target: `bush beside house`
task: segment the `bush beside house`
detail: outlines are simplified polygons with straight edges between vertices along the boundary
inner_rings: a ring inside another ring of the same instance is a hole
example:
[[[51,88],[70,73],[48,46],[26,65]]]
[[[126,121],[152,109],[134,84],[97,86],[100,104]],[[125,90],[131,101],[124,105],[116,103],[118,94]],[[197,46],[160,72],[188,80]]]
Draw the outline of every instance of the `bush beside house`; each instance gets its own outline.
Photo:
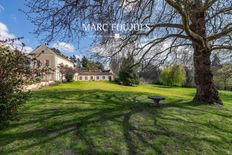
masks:
[[[33,80],[32,71],[30,67],[30,60],[26,55],[21,52],[17,50],[10,50],[10,49],[6,47],[0,46],[0,122],[6,121],[7,120],[16,118],[17,114],[18,108],[21,104],[25,103],[29,95],[29,93],[28,92],[24,92],[23,89],[24,85],[29,83],[29,82]]]
[[[58,67],[62,76],[61,80],[62,78],[62,81],[65,77],[66,82],[72,82],[74,78],[74,76],[76,72],[77,71],[73,68],[63,64],[60,64]]]

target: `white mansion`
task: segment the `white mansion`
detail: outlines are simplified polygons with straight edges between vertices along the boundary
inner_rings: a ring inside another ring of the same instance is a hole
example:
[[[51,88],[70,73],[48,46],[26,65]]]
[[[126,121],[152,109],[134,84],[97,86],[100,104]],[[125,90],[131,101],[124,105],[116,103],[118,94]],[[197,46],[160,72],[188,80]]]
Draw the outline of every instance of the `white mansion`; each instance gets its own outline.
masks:
[[[58,66],[61,64],[66,65],[70,67],[75,67],[75,64],[67,57],[62,54],[59,50],[54,48],[50,48],[45,45],[41,45],[37,47],[31,54],[32,55],[40,62],[42,66],[47,66],[53,69],[55,71],[46,75],[43,75],[42,79],[45,81],[60,81],[62,80],[62,76],[59,70]],[[97,71],[99,72],[93,72],[79,71],[75,74],[74,79],[74,80],[87,81],[109,80],[110,81],[114,79],[113,73],[111,72],[103,72]]]

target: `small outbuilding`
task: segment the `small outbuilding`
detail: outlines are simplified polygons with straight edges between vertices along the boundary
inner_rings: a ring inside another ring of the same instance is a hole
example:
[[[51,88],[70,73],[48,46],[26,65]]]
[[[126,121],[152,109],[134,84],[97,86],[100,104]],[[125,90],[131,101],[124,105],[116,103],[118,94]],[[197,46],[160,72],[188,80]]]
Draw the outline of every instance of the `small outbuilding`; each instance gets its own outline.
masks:
[[[74,79],[74,80],[79,81],[110,81],[114,80],[114,77],[112,72],[110,71],[106,72],[96,71],[97,72],[92,71],[86,72],[87,71],[83,71],[76,73]]]

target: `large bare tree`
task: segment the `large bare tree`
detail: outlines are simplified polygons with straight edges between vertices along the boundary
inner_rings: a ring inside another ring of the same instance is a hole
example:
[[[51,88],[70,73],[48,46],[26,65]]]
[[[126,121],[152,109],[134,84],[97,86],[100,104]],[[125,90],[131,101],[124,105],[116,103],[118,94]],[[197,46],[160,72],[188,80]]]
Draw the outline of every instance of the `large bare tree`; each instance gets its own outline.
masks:
[[[140,57],[138,63],[143,62],[151,62],[155,60],[159,57],[165,59],[176,48],[183,46],[193,50],[193,55],[195,72],[196,94],[194,98],[194,102],[199,103],[222,104],[217,90],[213,82],[213,76],[211,70],[210,54],[215,50],[219,51],[224,50],[232,50],[232,0],[28,0],[26,4],[29,7],[26,13],[31,21],[37,26],[36,34],[41,35],[46,34],[46,40],[49,41],[59,38],[66,39],[76,39],[84,35],[83,24],[104,23],[132,23],[149,24],[149,31],[128,31],[120,32],[121,38],[119,40],[120,44],[113,53],[111,52],[112,56],[120,52],[130,44],[135,44],[139,45],[134,50],[133,54]],[[98,39],[102,43],[108,44],[113,40],[109,36],[119,32],[113,32],[111,28],[107,31],[96,31]],[[153,49],[157,46],[163,46],[159,51]]]

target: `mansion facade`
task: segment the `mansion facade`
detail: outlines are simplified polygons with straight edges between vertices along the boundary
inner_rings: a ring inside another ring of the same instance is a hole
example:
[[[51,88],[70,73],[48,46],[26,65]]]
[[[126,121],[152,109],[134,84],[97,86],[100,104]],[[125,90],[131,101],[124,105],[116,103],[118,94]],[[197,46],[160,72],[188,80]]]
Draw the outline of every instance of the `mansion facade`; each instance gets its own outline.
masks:
[[[75,68],[75,64],[67,57],[61,53],[58,49],[52,48],[50,48],[45,45],[41,45],[37,47],[30,55],[35,58],[40,64],[42,66],[51,68],[53,71],[53,72],[46,74],[42,75],[42,81],[60,81],[64,80],[61,78],[63,77],[59,69],[59,65],[62,64],[69,67]],[[97,71],[77,71],[74,76],[74,80],[77,81],[96,81],[105,80],[110,81],[114,80],[114,78],[113,73],[109,71],[105,72]]]

